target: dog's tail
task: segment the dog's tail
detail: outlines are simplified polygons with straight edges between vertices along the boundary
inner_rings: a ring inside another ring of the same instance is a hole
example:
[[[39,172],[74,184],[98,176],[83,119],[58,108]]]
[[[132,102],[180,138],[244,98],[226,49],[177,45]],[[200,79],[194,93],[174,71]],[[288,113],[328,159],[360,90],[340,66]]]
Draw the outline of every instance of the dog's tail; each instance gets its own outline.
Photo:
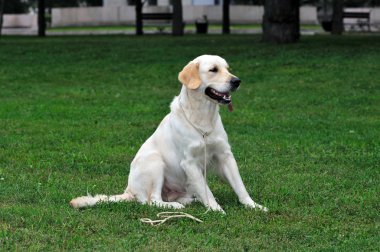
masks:
[[[117,195],[108,196],[106,195],[97,195],[93,196],[89,195],[76,198],[70,201],[70,205],[74,208],[80,209],[94,206],[99,203],[108,202],[130,201],[134,200],[134,196],[128,192],[124,192],[123,194]]]

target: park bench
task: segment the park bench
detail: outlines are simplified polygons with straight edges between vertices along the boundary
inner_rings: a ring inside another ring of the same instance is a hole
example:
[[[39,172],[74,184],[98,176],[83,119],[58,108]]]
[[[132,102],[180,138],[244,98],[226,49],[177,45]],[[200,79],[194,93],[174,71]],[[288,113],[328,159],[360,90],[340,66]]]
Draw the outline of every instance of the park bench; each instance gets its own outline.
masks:
[[[164,20],[168,21],[173,20],[173,13],[142,13],[142,20]],[[153,25],[157,26],[157,29],[162,33],[166,26],[165,24],[160,24],[156,23]]]
[[[3,21],[2,25],[3,31],[4,34],[15,35],[29,35],[36,34],[37,32],[38,27],[37,22],[37,15],[33,14],[4,14],[3,17]]]
[[[368,10],[345,10],[343,13],[343,19],[347,19],[345,20],[344,21],[344,27],[349,26],[350,30],[354,30],[355,26],[359,27],[362,30],[364,30],[364,27],[367,27],[367,30],[370,31],[370,11]]]

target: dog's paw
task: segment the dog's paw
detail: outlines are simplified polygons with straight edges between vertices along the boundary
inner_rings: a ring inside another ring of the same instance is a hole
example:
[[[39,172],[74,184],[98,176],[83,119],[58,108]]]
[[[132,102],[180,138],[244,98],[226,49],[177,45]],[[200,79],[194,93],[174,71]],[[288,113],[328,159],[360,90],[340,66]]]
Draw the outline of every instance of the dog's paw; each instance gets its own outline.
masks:
[[[251,198],[247,199],[243,201],[242,200],[242,204],[243,204],[247,207],[251,209],[260,210],[264,212],[268,212],[269,210],[268,208],[261,205],[255,202],[251,199],[249,199]]]
[[[185,208],[186,207],[182,204],[177,202],[169,202],[170,204],[170,208],[179,209]]]
[[[178,199],[177,198],[177,202],[181,203],[179,204],[187,205],[197,201],[197,199],[193,197],[183,197]]]
[[[260,210],[264,212],[268,212],[269,210],[268,208],[254,202],[252,203],[254,204],[245,204],[246,207],[257,210]]]
[[[177,209],[181,209],[185,207],[183,204],[176,202],[171,202],[157,201],[153,201],[152,204],[158,207],[165,208]]]
[[[219,206],[218,204],[214,206],[210,206],[209,209],[213,211],[222,213],[223,214],[227,214],[225,212],[220,205]]]

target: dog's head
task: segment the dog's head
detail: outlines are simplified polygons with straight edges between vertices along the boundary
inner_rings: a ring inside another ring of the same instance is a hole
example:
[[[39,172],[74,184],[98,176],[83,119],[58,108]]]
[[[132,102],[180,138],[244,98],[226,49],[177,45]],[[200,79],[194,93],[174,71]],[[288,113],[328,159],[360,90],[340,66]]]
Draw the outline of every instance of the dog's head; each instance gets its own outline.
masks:
[[[226,61],[222,57],[211,55],[202,55],[187,64],[179,74],[178,80],[189,89],[196,90],[204,95],[211,100],[220,104],[231,104],[231,92],[235,91],[240,86],[240,79],[230,73],[228,69],[229,67]]]

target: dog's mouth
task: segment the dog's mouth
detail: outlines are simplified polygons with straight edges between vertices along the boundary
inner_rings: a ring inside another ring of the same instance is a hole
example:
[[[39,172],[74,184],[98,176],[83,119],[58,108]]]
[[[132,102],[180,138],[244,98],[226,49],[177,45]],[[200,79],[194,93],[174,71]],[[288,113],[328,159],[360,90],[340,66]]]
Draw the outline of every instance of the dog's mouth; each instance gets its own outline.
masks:
[[[212,99],[218,102],[218,103],[225,104],[230,104],[231,102],[231,94],[228,92],[220,92],[210,87],[207,87],[205,91],[205,94]]]

